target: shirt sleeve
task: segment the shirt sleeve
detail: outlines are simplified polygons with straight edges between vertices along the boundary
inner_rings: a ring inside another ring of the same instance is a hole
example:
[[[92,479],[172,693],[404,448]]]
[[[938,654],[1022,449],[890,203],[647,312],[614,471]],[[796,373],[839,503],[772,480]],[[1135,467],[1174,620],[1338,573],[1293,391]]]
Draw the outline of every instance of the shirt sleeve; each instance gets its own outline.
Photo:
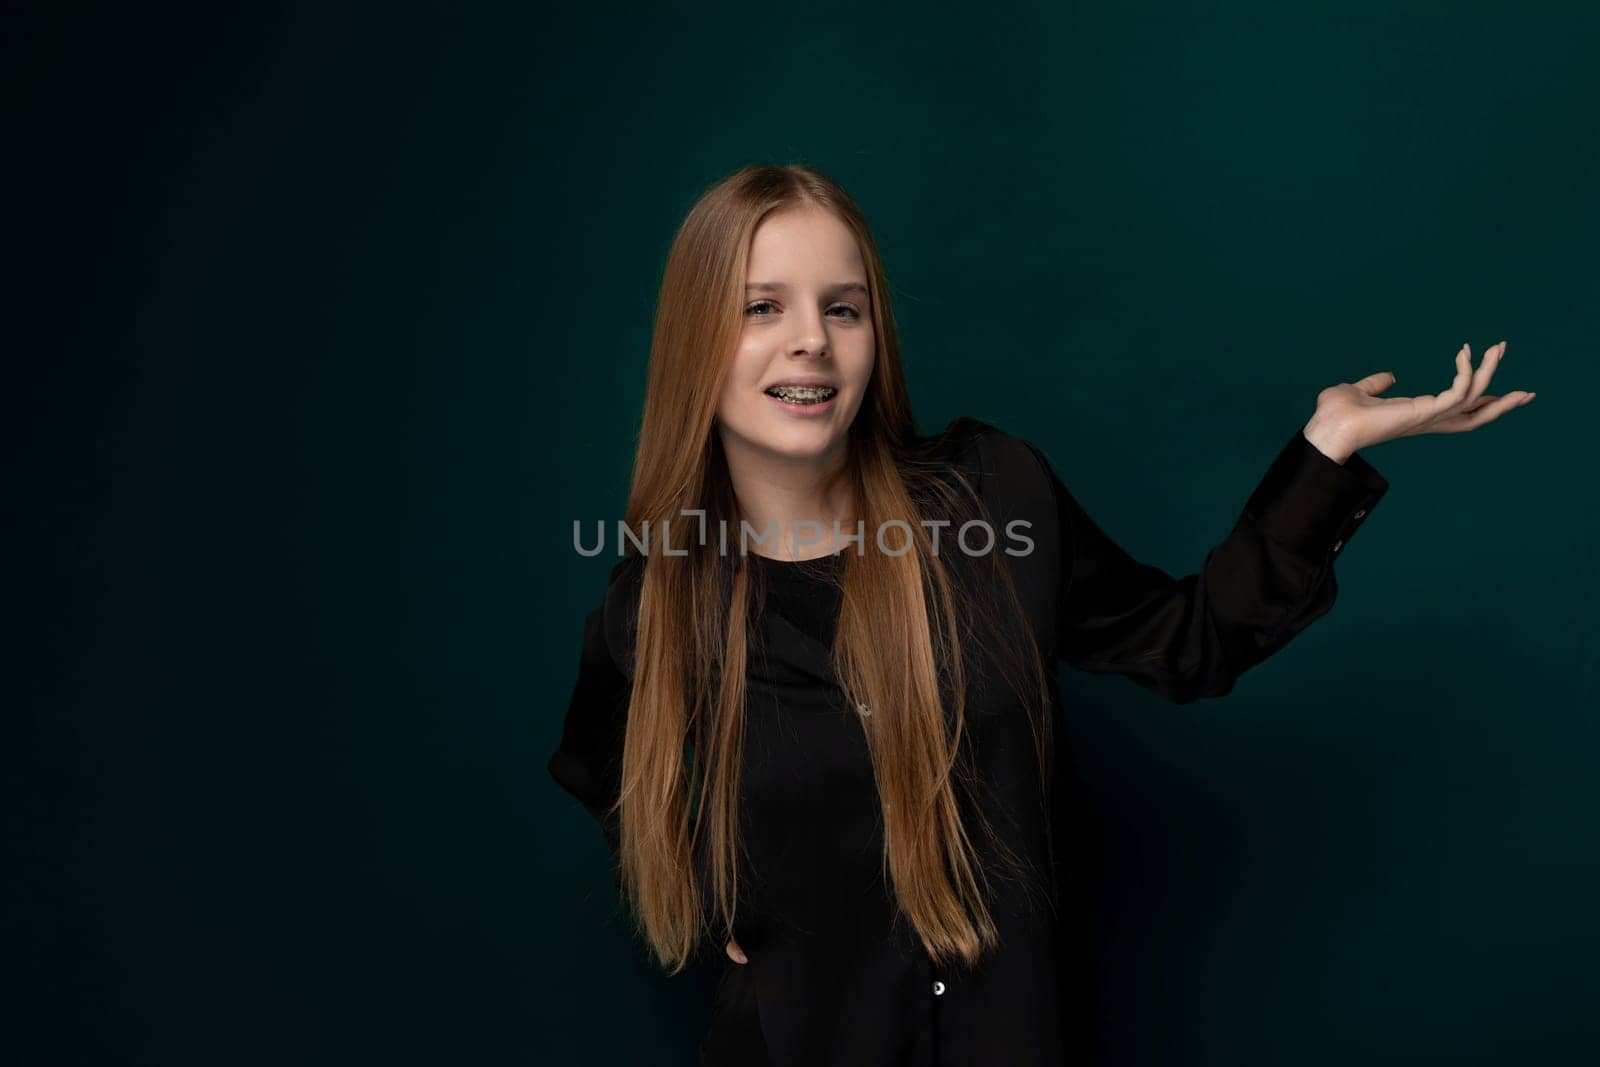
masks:
[[[1337,596],[1334,562],[1389,488],[1387,480],[1361,456],[1352,454],[1342,465],[1320,451],[1297,429],[1269,466],[1228,535],[1208,552],[1199,571],[1176,579],[1158,567],[1133,559],[1091,519],[1034,445],[1029,445],[1048,475],[1057,512],[1062,554],[1056,609],[1058,659],[1088,672],[1121,674],[1179,704],[1229,694],[1239,676],[1283,646],[1331,608]]]
[[[599,826],[610,850],[614,873],[620,853],[620,826],[612,807],[620,795],[622,751],[632,684],[616,663],[608,645],[605,630],[605,608],[604,603],[585,618],[583,645],[576,678],[565,715],[560,743],[548,763],[548,771],[564,790],[577,799]]]

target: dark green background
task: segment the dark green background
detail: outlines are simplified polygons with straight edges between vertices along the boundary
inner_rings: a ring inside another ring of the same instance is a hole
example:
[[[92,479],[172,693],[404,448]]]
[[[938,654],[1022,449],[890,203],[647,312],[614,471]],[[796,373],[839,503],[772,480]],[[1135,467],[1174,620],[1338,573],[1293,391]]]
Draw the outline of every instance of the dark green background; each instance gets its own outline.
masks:
[[[23,428],[9,497],[18,767],[5,958],[23,990],[3,1039],[32,1064],[692,1063],[713,974],[660,978],[614,908],[600,833],[545,774],[576,668],[581,626],[610,564],[572,554],[571,520],[621,517],[659,274],[675,225],[706,184],[751,160],[808,160],[842,181],[867,211],[886,255],[922,426],[974,414],[1039,443],[1096,518],[1136,555],[1180,574],[1195,569],[1323,386],[1392,368],[1398,395],[1445,389],[1457,345],[1511,341],[1495,390],[1538,389],[1534,404],[1473,435],[1402,439],[1364,452],[1394,487],[1340,562],[1338,607],[1224,700],[1176,708],[1120,679],[1067,674],[1065,724],[1082,800],[1090,989],[1073,1033],[1100,1064],[1572,1063],[1600,1057],[1597,661],[1594,406],[1600,20],[1593,5],[1258,3],[989,5],[941,16],[922,5],[278,7],[270,14],[43,5],[5,15],[9,424]]]

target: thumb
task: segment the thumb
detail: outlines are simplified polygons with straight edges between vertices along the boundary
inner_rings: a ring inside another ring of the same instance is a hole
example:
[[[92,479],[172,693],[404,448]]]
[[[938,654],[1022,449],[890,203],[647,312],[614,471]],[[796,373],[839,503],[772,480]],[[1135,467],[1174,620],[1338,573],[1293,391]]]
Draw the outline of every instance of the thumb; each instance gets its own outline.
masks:
[[[1354,383],[1357,388],[1367,395],[1377,395],[1392,386],[1397,378],[1389,370],[1372,374]]]
[[[730,939],[727,944],[726,949],[729,957],[738,963],[743,964],[749,963],[747,957],[736,941]]]

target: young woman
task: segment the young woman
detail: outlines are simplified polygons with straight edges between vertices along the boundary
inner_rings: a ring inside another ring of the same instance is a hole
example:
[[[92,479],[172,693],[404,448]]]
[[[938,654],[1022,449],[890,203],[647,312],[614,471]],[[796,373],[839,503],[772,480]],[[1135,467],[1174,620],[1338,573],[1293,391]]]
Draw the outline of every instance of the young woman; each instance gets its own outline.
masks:
[[[1048,760],[1058,663],[1126,676],[1180,703],[1227,694],[1239,678],[1332,608],[1337,557],[1386,492],[1388,482],[1356,451],[1402,435],[1472,431],[1534,396],[1485,392],[1506,345],[1493,346],[1476,369],[1464,344],[1451,388],[1435,396],[1381,397],[1395,379],[1386,372],[1322,390],[1200,572],[1179,579],[1130,557],[1090,519],[1033,444],[970,418],[923,437],[912,420],[885,271],[863,214],[840,187],[808,166],[755,165],[725,178],[698,200],[673,241],[660,294],[621,559],[587,625],[579,674],[550,772],[601,824],[639,934],[673,974],[708,943],[728,958],[700,1055],[707,1065],[1022,1065],[1063,1063]]]

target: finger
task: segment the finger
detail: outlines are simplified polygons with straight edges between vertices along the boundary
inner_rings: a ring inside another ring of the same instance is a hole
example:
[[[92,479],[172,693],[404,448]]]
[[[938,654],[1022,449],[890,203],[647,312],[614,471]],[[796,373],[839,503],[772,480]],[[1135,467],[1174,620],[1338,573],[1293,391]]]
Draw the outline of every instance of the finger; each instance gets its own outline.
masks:
[[[1394,384],[1396,378],[1392,372],[1384,371],[1369,375],[1354,383],[1355,387],[1367,395],[1376,396]]]
[[[1474,411],[1493,402],[1503,399],[1499,394],[1482,394],[1477,399],[1466,406],[1465,411],[1469,412]],[[1520,406],[1526,403],[1536,395],[1532,392],[1519,390],[1505,395],[1504,399],[1514,400],[1513,407]]]
[[[1456,356],[1456,374],[1450,387],[1438,395],[1437,399],[1440,405],[1440,411],[1438,417],[1447,414],[1464,401],[1472,383],[1473,373],[1470,344],[1463,344]]]
[[[1470,410],[1477,398],[1484,392],[1497,369],[1505,351],[1506,342],[1502,341],[1488,350],[1473,377],[1466,401],[1466,406]]]
[[[742,964],[748,964],[747,957],[736,941],[731,940],[727,943],[726,950],[729,956],[736,962]]]
[[[1468,432],[1494,421],[1506,412],[1523,405],[1532,397],[1531,393],[1519,391],[1495,398],[1492,402],[1481,405],[1470,413],[1465,412],[1440,420],[1428,428],[1427,432],[1448,433]]]
[[[1432,431],[1434,423],[1456,414],[1467,397],[1473,379],[1469,345],[1464,344],[1455,354],[1456,374],[1450,387],[1437,394],[1425,394],[1412,398],[1413,407],[1419,414],[1417,423],[1411,433],[1424,433]]]

